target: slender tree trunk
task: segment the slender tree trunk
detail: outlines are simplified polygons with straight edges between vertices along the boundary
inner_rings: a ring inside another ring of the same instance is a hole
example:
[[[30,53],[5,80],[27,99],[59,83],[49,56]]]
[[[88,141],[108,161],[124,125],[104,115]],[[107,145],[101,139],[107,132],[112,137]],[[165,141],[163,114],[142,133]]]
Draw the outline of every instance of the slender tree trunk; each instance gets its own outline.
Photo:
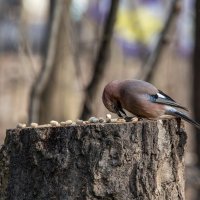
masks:
[[[69,19],[69,1],[64,1],[62,10],[61,17],[58,29],[58,33],[56,41],[55,50],[55,56],[53,62],[53,67],[49,76],[48,82],[41,96],[41,103],[39,115],[39,119],[40,123],[46,123],[51,120],[55,119],[59,121],[64,121],[68,118],[74,118],[73,112],[72,108],[77,107],[75,97],[76,96],[75,89],[76,82],[75,77],[75,70],[72,61],[72,57],[70,57],[69,46],[69,26],[70,28]],[[74,107],[71,105],[75,105]]]
[[[194,80],[194,94],[193,92],[194,98],[194,109],[195,117],[197,121],[200,121],[200,91],[199,93],[200,87],[199,88],[200,84],[200,36],[200,1],[196,0],[196,4],[195,8],[196,12],[195,25],[195,40],[194,45],[195,43],[194,50],[194,60],[193,64]],[[200,148],[199,144],[200,138],[200,134],[198,134],[197,135],[197,144],[198,142],[197,149],[197,153],[199,157],[199,165],[200,163]],[[200,133],[200,131],[199,130],[195,130],[199,133]]]
[[[193,85],[193,95],[194,109],[194,113],[196,121],[200,121],[200,1],[198,0],[196,0],[195,7],[194,6],[196,16],[194,26],[195,26],[194,43],[194,48],[193,67],[194,80]],[[198,129],[196,129],[196,150],[198,158],[198,169],[200,165],[200,145],[199,147],[200,139],[200,130]],[[199,192],[197,199],[199,199],[200,194],[200,190],[198,186],[198,194]]]
[[[105,24],[100,45],[95,60],[93,74],[92,78],[85,92],[85,100],[83,104],[83,109],[81,114],[81,118],[83,119],[87,119],[92,113],[92,104],[96,94],[99,87],[100,82],[103,76],[103,74],[105,70],[109,54],[111,39],[112,39],[113,31],[116,19],[117,12],[119,3],[119,0],[111,0],[111,4],[109,13],[108,14],[106,21],[105,19]]]
[[[169,10],[162,29],[157,39],[155,46],[153,50],[150,54],[145,62],[142,67],[141,73],[138,76],[138,78],[146,81],[150,82],[155,71],[158,66],[157,67],[160,58],[162,54],[163,50],[165,46],[165,42],[166,36],[171,26],[176,18],[177,14],[177,5],[179,2],[179,0],[172,0],[171,3]]]
[[[69,27],[69,10],[70,0],[63,0],[55,1],[51,0],[53,6],[50,10],[51,16],[51,21],[52,19],[50,30],[46,52],[44,49],[45,60],[41,72],[38,77],[32,89],[30,100],[29,113],[29,122],[33,122],[46,123],[51,120],[54,119],[61,121],[73,115],[72,113],[71,104],[77,102],[72,100],[75,99],[74,91],[73,86],[75,74],[72,63],[69,62],[69,53],[68,49],[69,43],[68,31]]]
[[[180,126],[180,120],[172,119],[167,120],[152,121],[144,120],[135,124],[131,123],[105,124],[96,124],[62,127],[31,128],[8,130],[5,144],[0,152],[0,199],[31,200],[51,199],[70,200],[85,200],[110,199],[117,200],[167,200],[171,199],[176,200],[184,200],[184,155],[186,139],[186,135],[184,131]]]

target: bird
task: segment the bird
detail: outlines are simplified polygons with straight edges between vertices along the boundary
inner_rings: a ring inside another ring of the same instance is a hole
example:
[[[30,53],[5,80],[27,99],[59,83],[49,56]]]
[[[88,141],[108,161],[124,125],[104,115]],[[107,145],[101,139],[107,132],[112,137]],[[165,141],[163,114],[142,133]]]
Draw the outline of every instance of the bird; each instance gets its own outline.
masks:
[[[162,115],[169,115],[177,117],[182,119],[190,123],[199,129],[200,129],[200,124],[192,119],[185,113],[188,109],[178,103],[173,99],[150,83],[146,82],[147,81],[132,79],[126,80],[114,80],[107,84],[104,88],[102,96],[102,100],[105,106],[110,112],[115,113],[119,116],[126,119],[128,117],[125,111],[128,111],[139,118],[155,119],[159,119]]]

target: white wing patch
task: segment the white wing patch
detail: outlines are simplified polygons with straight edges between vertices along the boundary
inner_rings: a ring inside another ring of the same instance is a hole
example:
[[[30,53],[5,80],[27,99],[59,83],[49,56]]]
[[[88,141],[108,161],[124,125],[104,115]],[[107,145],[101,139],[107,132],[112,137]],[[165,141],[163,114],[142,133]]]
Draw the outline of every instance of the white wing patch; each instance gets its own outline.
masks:
[[[176,112],[177,110],[174,108],[170,106],[166,105],[165,107],[166,111]]]
[[[166,99],[167,98],[163,95],[159,93],[157,93],[157,95],[158,97]]]

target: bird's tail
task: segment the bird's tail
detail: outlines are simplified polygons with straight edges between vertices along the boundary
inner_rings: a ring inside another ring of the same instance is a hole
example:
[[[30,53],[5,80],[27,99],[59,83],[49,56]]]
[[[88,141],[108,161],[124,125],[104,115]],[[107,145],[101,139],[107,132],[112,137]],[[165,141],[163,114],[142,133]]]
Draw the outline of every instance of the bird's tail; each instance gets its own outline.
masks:
[[[175,109],[171,109],[169,110],[168,110],[166,114],[169,114],[174,116],[179,117],[192,124],[197,128],[200,129],[200,124],[195,121],[183,113],[179,111],[178,111]]]

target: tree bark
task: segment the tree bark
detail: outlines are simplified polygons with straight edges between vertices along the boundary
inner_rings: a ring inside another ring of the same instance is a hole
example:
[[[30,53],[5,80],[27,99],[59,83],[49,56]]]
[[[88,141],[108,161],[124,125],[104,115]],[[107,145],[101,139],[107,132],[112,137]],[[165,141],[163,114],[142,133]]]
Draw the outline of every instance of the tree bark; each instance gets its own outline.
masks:
[[[200,30],[200,1],[196,0],[195,7],[195,15],[196,13],[195,20],[195,24],[194,22],[195,27],[194,38],[195,38],[194,47],[193,67],[194,80],[193,83],[193,97],[194,111],[195,119],[198,121],[200,121],[200,103],[199,105],[200,97],[199,87],[200,81],[200,67],[199,69],[200,63],[200,55],[199,57],[200,51],[200,36],[199,38]],[[200,138],[200,130],[196,129],[196,138],[197,146],[196,144],[198,159],[198,164],[200,167],[200,148],[199,144]]]
[[[125,200],[133,199],[136,200],[167,200],[171,199],[175,200],[184,199],[184,150],[186,142],[186,134],[180,124],[180,120],[172,119],[153,121],[145,120],[135,123],[115,123],[79,125],[64,127],[51,127],[31,128],[8,130],[5,143],[0,152],[0,199],[30,200],[35,199],[48,199],[73,200],[77,199],[84,200],[106,199]]]
[[[200,1],[196,0],[194,6],[195,17],[194,20],[194,46],[193,65],[193,106],[195,119],[196,121],[200,121],[200,94],[199,90],[200,80],[200,67],[199,69],[200,63],[200,36],[199,38],[200,32]],[[196,145],[196,154],[198,158],[198,162],[196,166],[198,169],[200,166],[200,148],[199,144],[200,140],[200,131],[199,129],[195,129],[196,135],[196,141],[195,139]],[[197,181],[194,181],[192,187],[192,188],[196,188],[197,193],[196,198],[197,199],[199,199],[200,193],[200,188]],[[195,176],[199,178],[199,173],[198,176]],[[193,172],[195,172],[194,169]]]

